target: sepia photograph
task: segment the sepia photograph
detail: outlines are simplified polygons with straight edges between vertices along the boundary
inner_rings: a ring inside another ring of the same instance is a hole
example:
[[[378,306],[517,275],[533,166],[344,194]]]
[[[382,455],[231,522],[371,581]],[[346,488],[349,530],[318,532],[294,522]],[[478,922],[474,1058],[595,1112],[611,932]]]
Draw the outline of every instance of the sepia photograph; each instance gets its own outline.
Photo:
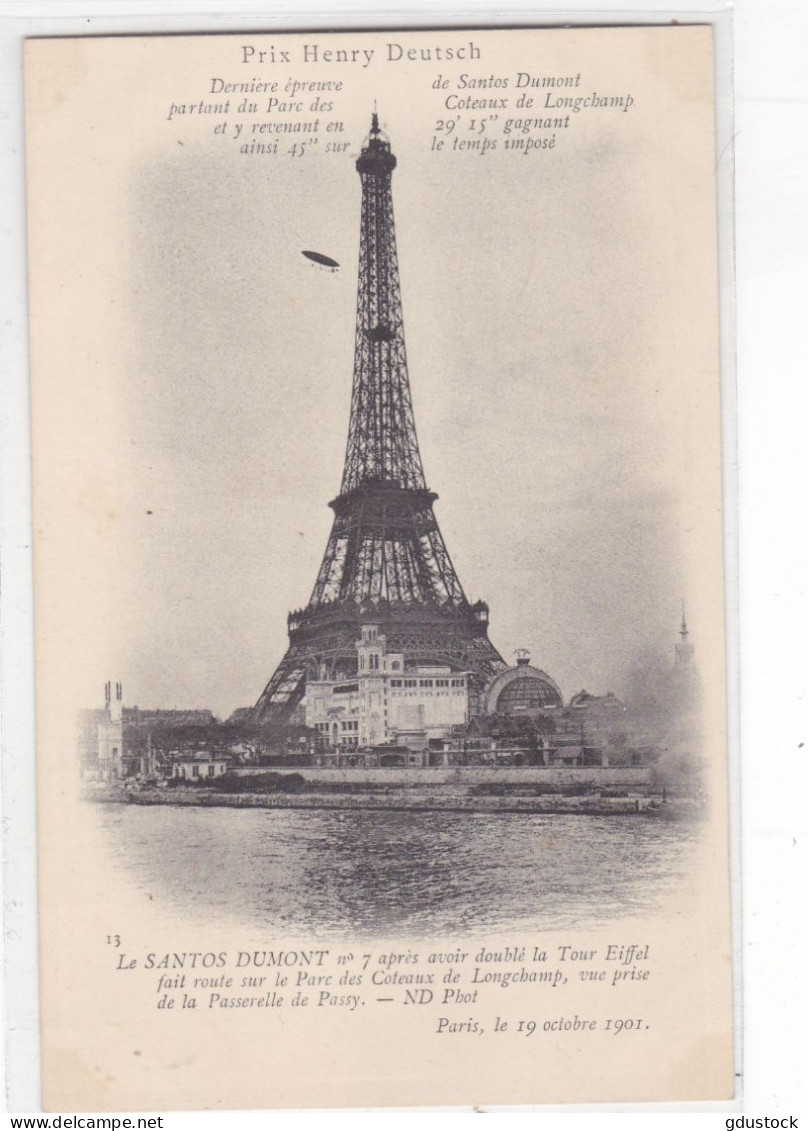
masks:
[[[482,366],[463,432],[470,438],[495,428],[497,390],[514,386],[513,353],[536,351],[536,371],[516,394],[535,415],[533,441],[523,436],[512,467],[461,460],[464,476],[452,492],[457,526],[470,508],[482,512],[462,548],[490,584],[501,561],[502,606],[510,615],[506,659],[489,639],[489,602],[468,599],[440,531],[420,452],[409,380],[392,192],[396,156],[374,110],[358,157],[332,163],[329,172],[348,181],[353,163],[362,186],[352,270],[325,253],[301,248],[299,255],[319,272],[309,280],[282,223],[277,258],[268,253],[258,307],[299,299],[293,332],[318,352],[318,328],[334,317],[334,292],[358,276],[348,439],[332,526],[308,602],[285,616],[289,645],[257,700],[220,718],[205,700],[170,709],[177,688],[166,682],[157,706],[126,705],[121,681],[104,683],[104,707],[83,712],[81,766],[85,798],[157,809],[105,812],[121,862],[131,859],[207,915],[207,903],[233,902],[259,921],[364,933],[402,929],[432,933],[510,923],[535,926],[618,913],[635,900],[664,899],[667,884],[682,882],[705,808],[697,663],[684,608],[676,610],[683,549],[670,497],[648,495],[654,466],[625,467],[638,445],[623,426],[622,443],[579,410],[593,375],[576,357],[562,362],[573,390],[562,447],[587,450],[588,474],[563,479],[585,495],[571,516],[550,493],[562,453],[550,415],[557,372],[542,381],[541,340],[552,337],[544,322],[495,318],[475,332],[495,339],[499,363]],[[299,426],[289,445],[308,453],[312,431],[338,433],[346,414],[337,410],[335,388],[348,389],[332,369],[354,329],[346,321],[321,334],[325,356],[308,383],[312,398],[333,403],[333,416],[313,428],[317,410],[294,378],[282,388],[256,385],[270,435],[273,404],[283,395]],[[426,339],[422,389],[454,378],[458,387],[441,394],[442,423],[429,432],[448,473],[459,441],[452,431],[453,404],[471,384],[457,355],[436,366]],[[606,461],[613,463],[623,528],[606,543],[597,527],[609,497],[586,481]],[[289,554],[296,531],[268,522],[251,554],[271,574]],[[431,240],[420,254],[446,267],[447,305],[464,300],[450,280],[470,281],[460,240],[450,250]],[[519,642],[525,639],[564,667],[567,680],[609,679],[593,693],[582,686],[566,693]],[[280,463],[274,450],[263,482],[236,456],[239,477],[225,488],[271,493]],[[279,637],[285,610],[272,605],[271,592],[249,648]],[[524,145],[534,132],[569,126],[569,113],[530,121],[511,139]],[[315,484],[310,456],[293,471],[289,491],[307,499]],[[209,383],[238,417],[216,361],[189,379]],[[581,550],[560,545],[554,564],[544,565],[545,541],[561,542],[573,524]],[[485,523],[498,497],[519,502],[505,523]],[[248,844],[263,862],[248,878],[241,869]],[[508,273],[525,274],[514,248],[504,241]],[[348,246],[333,212],[321,229]],[[546,574],[577,566],[578,576],[570,586]],[[636,641],[637,615],[652,617],[653,629]],[[208,860],[210,869],[188,860],[188,840]],[[215,811],[187,816],[164,807],[189,805]],[[490,246],[501,230],[494,215],[483,237]],[[233,871],[222,865],[222,842],[229,844]],[[599,606],[611,593],[615,608],[603,619]],[[628,99],[619,96],[610,112],[630,111]],[[222,807],[260,810],[235,818]],[[462,312],[447,311],[446,322],[462,325]],[[555,238],[538,232],[539,254]],[[549,350],[565,348],[567,325]],[[496,279],[496,260],[478,277]],[[185,195],[186,185],[173,182],[166,191]],[[316,530],[317,514],[299,519]],[[573,625],[589,637],[579,646]],[[214,676],[208,695],[221,695]]]

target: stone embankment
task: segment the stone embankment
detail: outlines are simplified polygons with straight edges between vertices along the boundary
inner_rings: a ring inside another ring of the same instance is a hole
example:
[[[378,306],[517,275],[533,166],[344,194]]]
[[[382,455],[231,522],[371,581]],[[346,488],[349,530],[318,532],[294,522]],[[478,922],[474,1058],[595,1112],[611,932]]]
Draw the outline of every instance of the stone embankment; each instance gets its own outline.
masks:
[[[291,791],[265,792],[232,792],[203,787],[163,787],[129,788],[125,786],[88,789],[84,795],[95,802],[146,805],[279,809],[402,810],[429,812],[511,813],[576,815],[673,816],[692,808],[687,802],[672,799],[663,803],[656,797],[637,791],[626,791],[619,796],[605,796],[597,789],[574,794],[537,792],[523,786],[515,788],[504,783],[500,790],[480,790],[472,785],[429,787],[392,785],[351,791],[349,787],[318,790],[314,787]]]

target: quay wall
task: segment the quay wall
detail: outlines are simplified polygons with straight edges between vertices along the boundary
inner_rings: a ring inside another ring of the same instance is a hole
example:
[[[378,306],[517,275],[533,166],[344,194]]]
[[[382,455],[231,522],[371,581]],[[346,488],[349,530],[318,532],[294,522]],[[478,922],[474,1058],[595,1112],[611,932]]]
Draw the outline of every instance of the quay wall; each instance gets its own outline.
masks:
[[[283,774],[294,772],[313,783],[336,784],[366,783],[375,785],[412,787],[436,785],[471,787],[483,783],[518,785],[540,784],[557,787],[585,784],[595,787],[622,787],[647,788],[651,782],[651,771],[649,767],[587,767],[583,768],[524,766],[488,766],[484,767],[364,767],[339,768],[325,767],[280,768],[276,771]],[[268,772],[265,768],[239,768],[234,771],[241,776]]]
[[[103,803],[124,803],[142,806],[157,805],[226,808],[318,810],[400,810],[438,812],[470,812],[616,816],[661,815],[662,807],[646,798],[622,798],[570,797],[551,794],[536,796],[513,794],[482,796],[460,791],[437,792],[400,789],[367,793],[343,794],[292,793],[258,794],[223,793],[212,789],[186,788],[154,788],[135,791],[109,790],[87,795],[87,800]],[[678,811],[678,806],[666,807],[666,815]]]

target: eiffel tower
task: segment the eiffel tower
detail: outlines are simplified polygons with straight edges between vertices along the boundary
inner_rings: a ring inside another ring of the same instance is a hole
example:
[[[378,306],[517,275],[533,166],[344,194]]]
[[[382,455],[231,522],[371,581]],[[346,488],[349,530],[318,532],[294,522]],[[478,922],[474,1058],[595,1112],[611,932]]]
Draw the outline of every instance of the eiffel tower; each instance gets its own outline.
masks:
[[[370,131],[356,163],[362,186],[361,226],[354,369],[350,424],[340,493],[330,504],[336,517],[308,606],[288,615],[289,648],[253,709],[254,722],[286,721],[304,697],[307,678],[343,680],[357,675],[357,643],[362,623],[374,623],[386,637],[388,651],[405,654],[405,667],[439,663],[470,674],[470,712],[474,713],[484,684],[506,664],[487,637],[488,607],[483,601],[469,603],[451,561],[432,508],[438,496],[427,488],[416,434],[407,367],[391,187],[396,158],[374,112]]]

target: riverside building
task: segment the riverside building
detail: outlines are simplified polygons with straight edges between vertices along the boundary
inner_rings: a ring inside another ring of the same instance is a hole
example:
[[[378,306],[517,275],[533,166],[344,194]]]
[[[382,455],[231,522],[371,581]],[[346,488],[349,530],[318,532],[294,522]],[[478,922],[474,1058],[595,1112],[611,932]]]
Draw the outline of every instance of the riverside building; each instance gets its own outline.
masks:
[[[405,663],[405,653],[387,651],[387,640],[377,624],[363,624],[356,648],[356,676],[340,680],[324,679],[308,681],[305,701],[306,725],[316,730],[320,737],[321,759],[328,762],[342,758],[350,762],[353,752],[380,747],[405,747],[414,752],[427,750],[430,740],[446,738],[453,727],[465,724],[468,718],[468,673],[454,670],[447,665]]]

